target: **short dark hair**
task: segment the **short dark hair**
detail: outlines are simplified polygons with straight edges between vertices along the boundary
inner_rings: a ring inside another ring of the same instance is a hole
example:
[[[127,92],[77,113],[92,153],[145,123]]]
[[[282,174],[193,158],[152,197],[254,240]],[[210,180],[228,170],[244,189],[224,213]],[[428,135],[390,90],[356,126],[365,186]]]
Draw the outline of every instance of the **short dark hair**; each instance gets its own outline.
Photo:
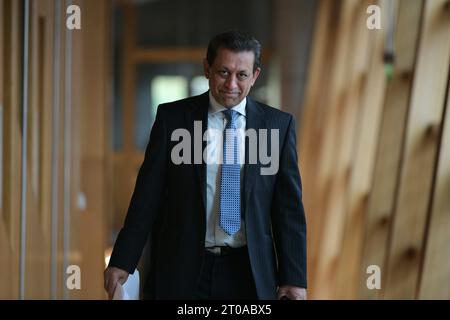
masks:
[[[209,43],[206,57],[209,65],[212,65],[217,55],[218,49],[224,48],[234,52],[251,51],[254,53],[254,60],[253,71],[260,67],[261,63],[260,61],[261,53],[261,46],[258,40],[251,36],[239,31],[233,30],[223,33],[219,34],[212,38]]]

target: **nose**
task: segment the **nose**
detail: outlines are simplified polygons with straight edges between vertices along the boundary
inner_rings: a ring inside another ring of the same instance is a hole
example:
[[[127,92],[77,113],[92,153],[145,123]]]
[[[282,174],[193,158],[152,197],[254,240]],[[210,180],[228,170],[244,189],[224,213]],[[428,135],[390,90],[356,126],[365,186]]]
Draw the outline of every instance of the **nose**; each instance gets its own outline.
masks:
[[[237,79],[235,75],[231,74],[226,80],[225,83],[225,87],[226,89],[231,91],[237,88]]]

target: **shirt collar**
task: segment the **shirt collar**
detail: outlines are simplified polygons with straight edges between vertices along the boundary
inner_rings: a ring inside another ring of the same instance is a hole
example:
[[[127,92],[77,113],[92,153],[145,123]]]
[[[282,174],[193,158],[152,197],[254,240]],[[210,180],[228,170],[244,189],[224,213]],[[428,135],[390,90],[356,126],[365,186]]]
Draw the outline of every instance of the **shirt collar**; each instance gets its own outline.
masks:
[[[210,103],[208,112],[210,113],[208,114],[215,114],[222,111],[227,110],[227,108],[221,105],[217,102],[213,96],[210,90],[209,95],[209,99]],[[246,116],[246,100],[247,102],[246,96],[239,104],[231,108],[231,109],[236,111],[240,114],[244,116]]]

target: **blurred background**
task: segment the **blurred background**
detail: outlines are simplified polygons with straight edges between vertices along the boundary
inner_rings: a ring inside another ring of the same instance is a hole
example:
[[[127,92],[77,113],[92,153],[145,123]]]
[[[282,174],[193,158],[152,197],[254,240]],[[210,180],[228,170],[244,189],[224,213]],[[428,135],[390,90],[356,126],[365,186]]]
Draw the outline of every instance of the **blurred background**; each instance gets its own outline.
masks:
[[[202,73],[202,62],[209,39],[217,33],[236,28],[252,34],[263,44],[263,71],[251,93],[254,98],[293,114],[297,121],[299,162],[308,227],[308,294],[310,299],[450,299],[450,107],[449,76],[450,54],[450,0],[128,0],[0,0],[0,279],[0,299],[104,299],[103,274],[116,236],[123,222],[158,104],[202,93],[209,87]],[[75,12],[67,9],[73,4],[79,7],[81,29],[70,30],[66,25]],[[78,289],[70,285],[73,265],[79,266],[81,285]],[[140,264],[141,278],[145,279],[147,247]]]

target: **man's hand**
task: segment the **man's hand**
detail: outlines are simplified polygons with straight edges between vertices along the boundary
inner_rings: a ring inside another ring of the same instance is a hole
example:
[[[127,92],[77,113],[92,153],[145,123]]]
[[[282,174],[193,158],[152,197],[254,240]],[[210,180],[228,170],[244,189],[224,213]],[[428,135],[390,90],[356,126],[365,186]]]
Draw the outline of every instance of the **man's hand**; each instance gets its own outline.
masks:
[[[104,272],[104,287],[108,294],[108,298],[111,300],[117,284],[118,282],[122,285],[125,283],[129,275],[130,274],[126,271],[115,267],[108,267]]]
[[[290,300],[306,300],[307,298],[306,289],[304,288],[297,287],[288,285],[284,285],[279,288],[278,293],[278,297],[279,301],[282,297],[286,297]]]

